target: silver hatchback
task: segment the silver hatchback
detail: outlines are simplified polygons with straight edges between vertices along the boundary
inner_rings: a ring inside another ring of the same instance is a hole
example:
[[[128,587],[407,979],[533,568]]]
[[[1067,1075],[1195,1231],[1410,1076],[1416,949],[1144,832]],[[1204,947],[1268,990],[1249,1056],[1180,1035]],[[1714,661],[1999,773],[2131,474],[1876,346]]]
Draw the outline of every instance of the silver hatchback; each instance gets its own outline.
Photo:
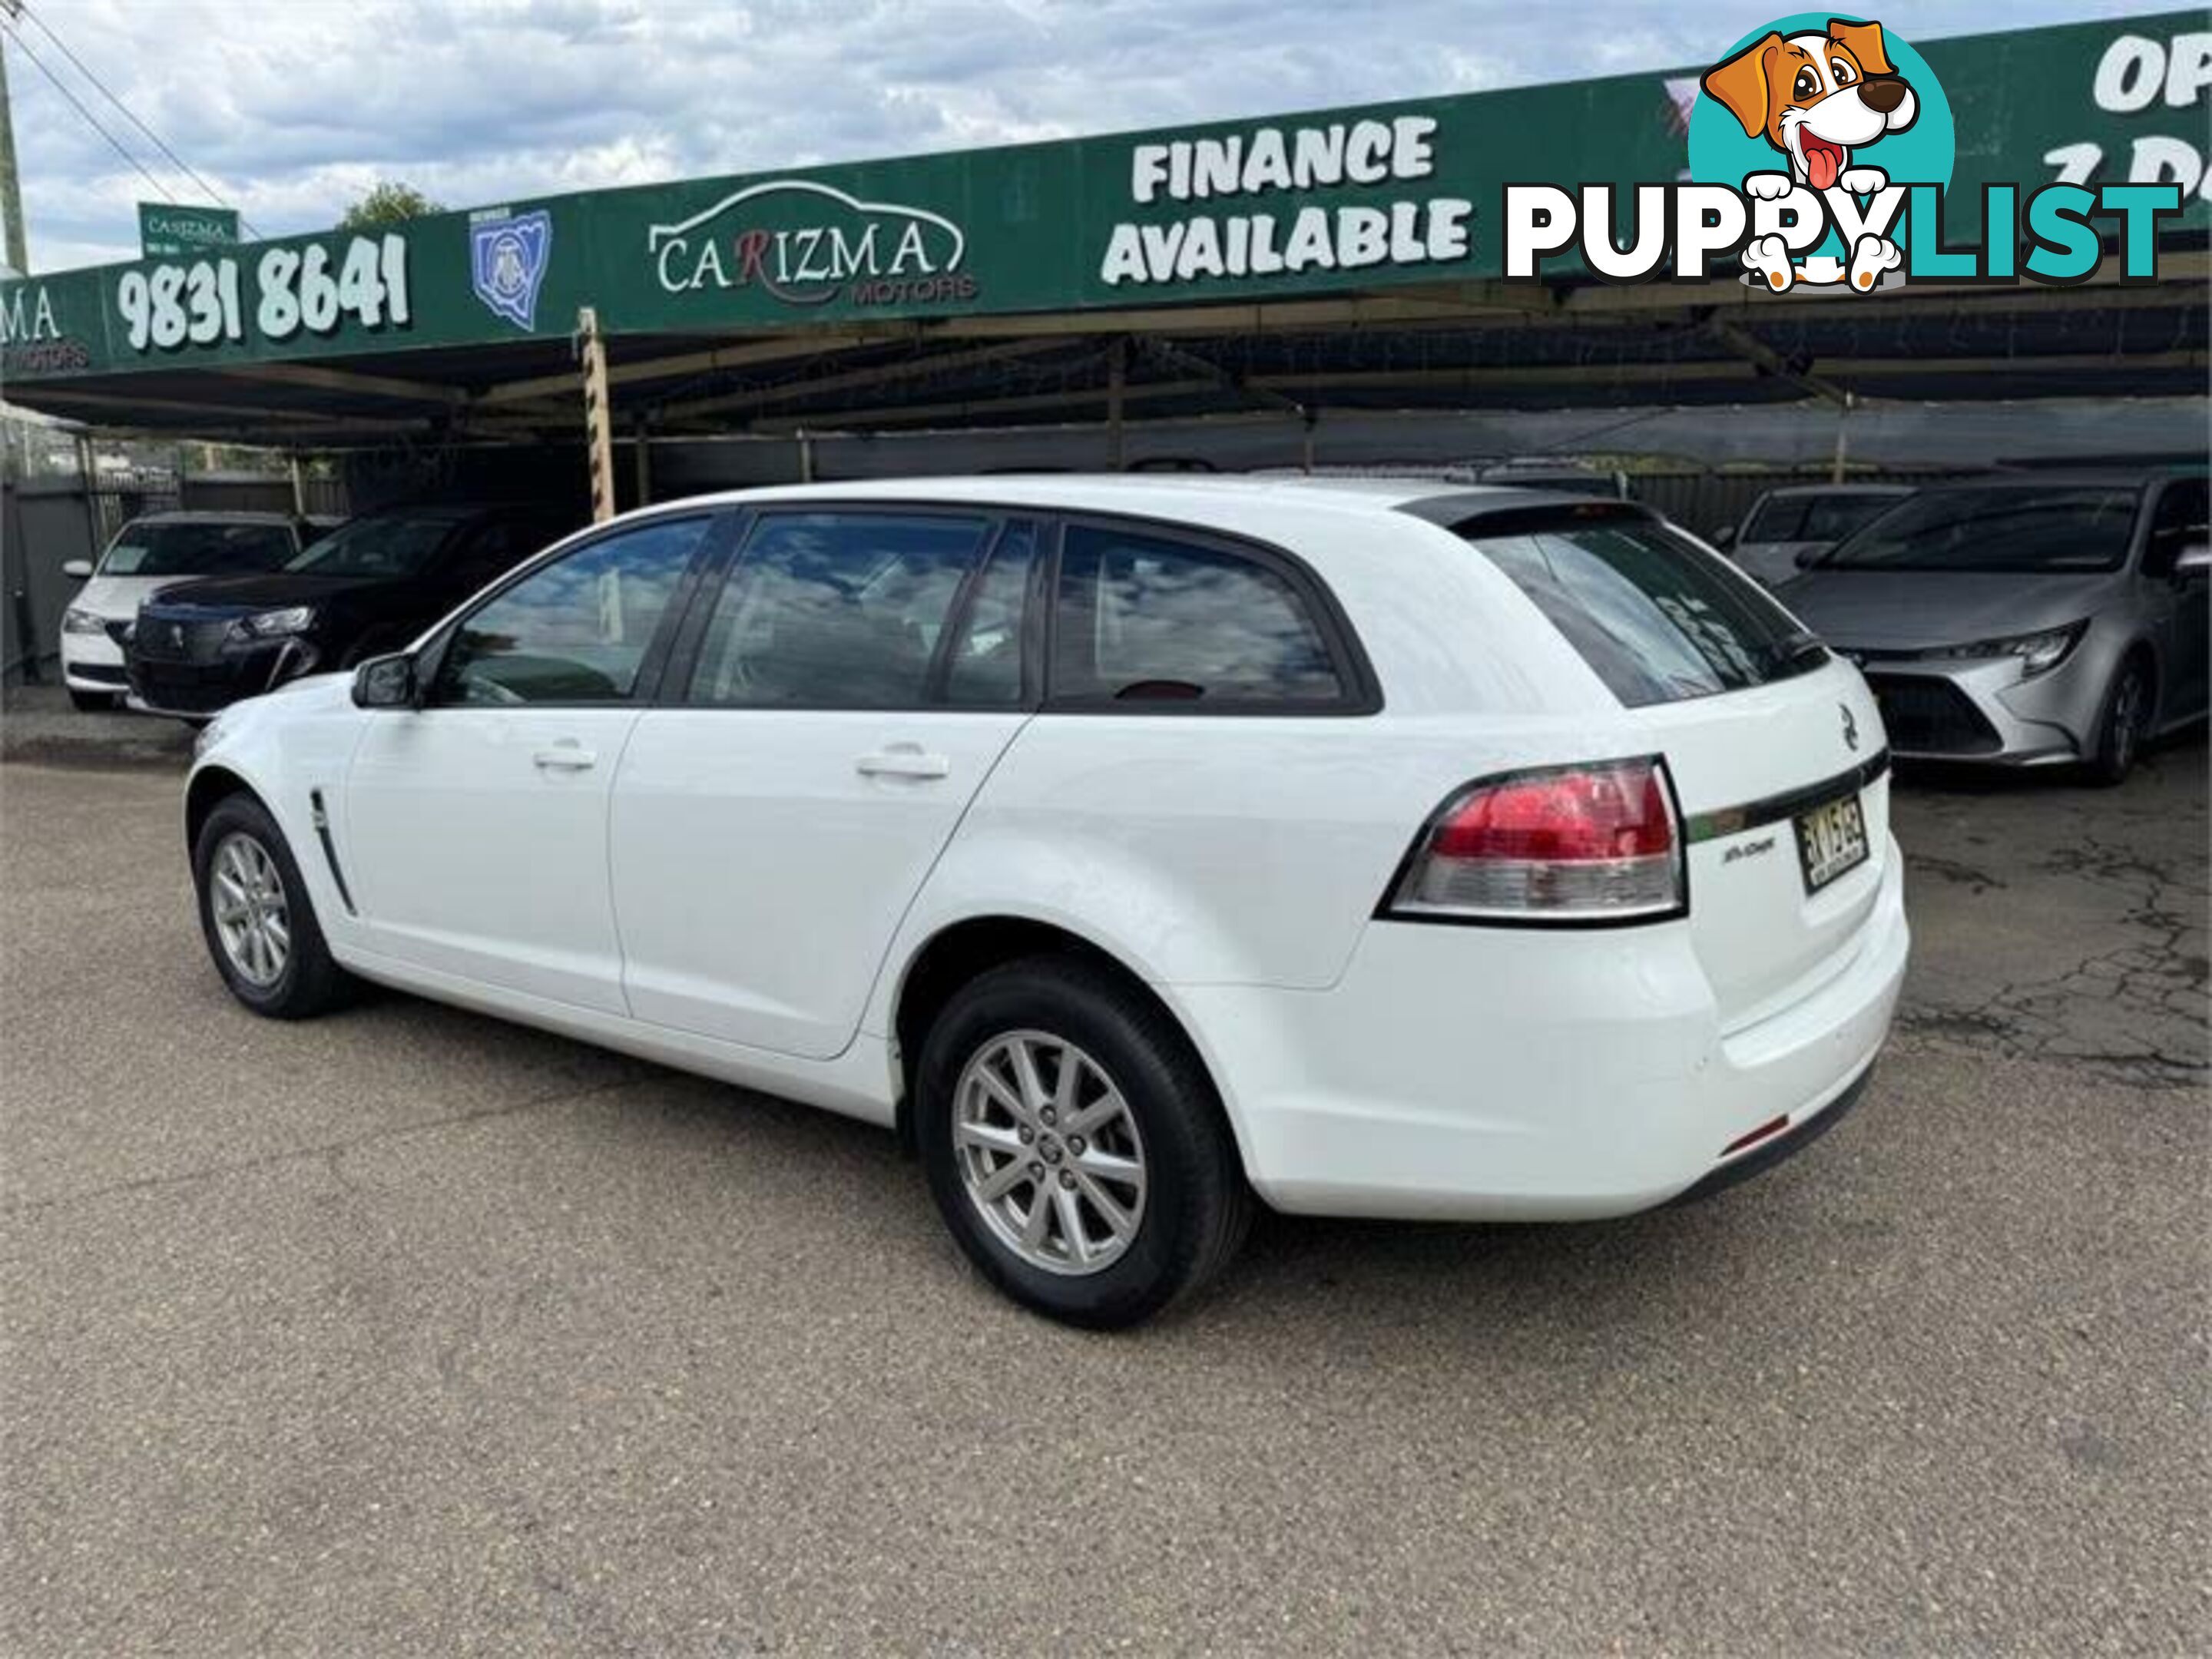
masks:
[[[1882,514],[1777,592],[1783,603],[1823,639],[1859,665],[1879,701],[1898,757],[2028,765],[2078,762],[2106,783],[2125,777],[2143,740],[2206,715],[2208,697],[2208,582],[2212,582],[2207,482],[2203,476],[2021,473],[1926,489]]]

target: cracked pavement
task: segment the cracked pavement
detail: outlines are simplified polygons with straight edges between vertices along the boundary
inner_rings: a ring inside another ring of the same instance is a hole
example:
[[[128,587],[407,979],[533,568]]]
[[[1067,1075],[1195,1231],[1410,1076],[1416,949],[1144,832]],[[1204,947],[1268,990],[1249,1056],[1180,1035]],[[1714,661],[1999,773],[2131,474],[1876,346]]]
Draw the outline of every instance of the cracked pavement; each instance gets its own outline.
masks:
[[[887,1135],[832,1117],[395,995],[311,1025],[255,1021],[221,991],[192,925],[169,777],[0,766],[0,1650],[14,1653],[1029,1653],[1041,1650],[2086,1653],[2212,1650],[2212,1451],[2207,1378],[2206,751],[2194,740],[2116,793],[2043,780],[1908,779],[1895,796],[1917,940],[1901,1030],[1862,1106],[1805,1156],[1708,1205],[1577,1228],[1416,1227],[1267,1220],[1219,1292],[1139,1334],[1084,1336],[1023,1316],[973,1280]]]
[[[2203,1091],[2212,1057],[2208,1024],[2207,842],[2203,739],[2152,751],[2138,775],[2117,793],[2072,788],[2033,775],[1917,771],[1894,793],[1893,827],[1906,851],[1916,951],[1899,1028],[1905,1037],[1990,1054],[2057,1062],[2122,1084]]]

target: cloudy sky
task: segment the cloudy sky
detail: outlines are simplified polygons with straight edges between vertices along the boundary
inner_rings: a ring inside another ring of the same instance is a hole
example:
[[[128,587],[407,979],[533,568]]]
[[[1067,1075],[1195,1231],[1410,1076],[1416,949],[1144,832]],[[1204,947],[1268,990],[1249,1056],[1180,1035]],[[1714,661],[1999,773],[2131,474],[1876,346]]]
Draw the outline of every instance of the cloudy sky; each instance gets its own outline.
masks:
[[[204,200],[70,61],[53,36],[265,235],[326,227],[375,179],[404,179],[451,207],[592,186],[1066,136],[1679,65],[1722,49],[1711,5],[1588,0],[1571,7],[1513,0],[19,0],[26,14],[5,48],[33,268],[42,270],[136,256],[135,203],[155,194],[30,61],[33,53],[181,200]],[[1921,0],[1883,11],[1884,21],[1914,39],[2148,10],[2152,0]],[[1760,21],[1749,9],[1729,7],[1724,33]]]

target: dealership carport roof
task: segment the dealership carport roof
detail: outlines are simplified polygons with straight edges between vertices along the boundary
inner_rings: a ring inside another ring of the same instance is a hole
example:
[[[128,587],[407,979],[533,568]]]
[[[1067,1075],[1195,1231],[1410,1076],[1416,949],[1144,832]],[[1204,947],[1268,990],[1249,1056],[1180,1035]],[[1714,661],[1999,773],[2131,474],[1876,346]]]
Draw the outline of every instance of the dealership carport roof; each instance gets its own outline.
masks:
[[[1570,260],[1541,285],[1503,282],[1498,227],[1503,181],[1664,183],[1680,173],[1695,69],[1137,134],[519,201],[358,235],[343,232],[25,279],[5,290],[4,393],[10,402],[106,428],[323,448],[404,441],[534,441],[580,435],[579,315],[588,307],[605,348],[613,425],[623,436],[977,427],[1240,415],[1309,424],[1340,411],[1781,401],[2192,396],[2206,386],[2205,88],[2188,71],[2201,12],[1931,41],[1923,52],[1956,117],[1958,158],[1945,219],[1954,245],[1978,236],[1984,184],[2037,188],[2064,174],[2112,182],[2161,162],[2183,187],[2184,216],[2165,222],[2159,283],[2121,285],[2115,260],[2082,287],[1978,283],[1876,293],[1765,294],[1734,280],[1618,286],[1591,281]],[[1239,157],[1245,172],[1218,193],[1175,192],[1169,171],[1186,159]],[[1268,269],[1312,212],[1334,266]],[[1346,210],[1384,228],[1364,253]],[[1279,148],[1289,181],[1250,171]]]

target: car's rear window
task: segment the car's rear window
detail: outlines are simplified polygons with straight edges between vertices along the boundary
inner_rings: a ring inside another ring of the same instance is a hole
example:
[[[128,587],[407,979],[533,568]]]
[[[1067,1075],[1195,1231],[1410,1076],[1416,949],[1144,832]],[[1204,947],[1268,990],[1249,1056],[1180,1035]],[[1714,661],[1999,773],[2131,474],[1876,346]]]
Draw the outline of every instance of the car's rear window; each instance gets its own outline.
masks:
[[[1719,694],[1792,677],[1820,665],[1827,654],[1784,611],[1727,562],[1653,518],[1594,506],[1478,516],[1454,527],[1526,594],[1624,705],[1639,707]]]

